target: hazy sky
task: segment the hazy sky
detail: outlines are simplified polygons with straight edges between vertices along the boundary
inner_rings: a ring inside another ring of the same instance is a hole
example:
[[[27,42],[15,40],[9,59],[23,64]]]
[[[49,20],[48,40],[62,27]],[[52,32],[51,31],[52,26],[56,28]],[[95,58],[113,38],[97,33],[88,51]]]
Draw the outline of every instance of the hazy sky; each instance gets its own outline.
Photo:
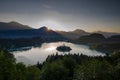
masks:
[[[39,28],[42,26],[47,26],[52,29],[57,30],[64,30],[69,31],[67,30],[82,29],[88,31],[96,31],[100,30],[101,31],[120,32],[120,0],[0,0],[0,21],[3,22],[16,21],[26,25],[28,25],[35,28]]]

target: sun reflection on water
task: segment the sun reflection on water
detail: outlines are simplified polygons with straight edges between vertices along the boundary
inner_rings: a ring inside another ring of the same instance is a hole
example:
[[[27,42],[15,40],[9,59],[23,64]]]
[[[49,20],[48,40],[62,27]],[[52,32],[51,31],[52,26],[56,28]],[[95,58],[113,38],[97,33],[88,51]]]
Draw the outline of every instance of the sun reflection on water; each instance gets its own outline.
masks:
[[[51,51],[56,49],[56,47],[55,46],[51,46],[45,49],[47,51]]]

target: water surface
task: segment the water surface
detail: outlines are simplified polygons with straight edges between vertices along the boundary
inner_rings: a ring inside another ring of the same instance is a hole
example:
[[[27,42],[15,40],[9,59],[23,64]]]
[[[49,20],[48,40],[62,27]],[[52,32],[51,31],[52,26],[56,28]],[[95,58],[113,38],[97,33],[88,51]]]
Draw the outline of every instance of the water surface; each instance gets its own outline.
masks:
[[[33,48],[35,47],[33,47],[28,50],[22,51],[14,51],[13,53],[17,61],[18,62],[22,62],[27,65],[33,65],[37,63],[39,61],[41,63],[46,60],[47,56],[51,54],[56,54],[56,52],[58,52],[58,54],[62,54],[63,55],[68,53],[65,53],[59,52],[56,50],[57,45],[58,46],[60,46],[64,44],[67,46],[69,46],[73,49],[69,52],[72,54],[79,54],[77,53],[82,54],[80,53],[90,56],[102,56],[106,54],[93,50],[89,49],[89,46],[88,46],[77,44],[65,42],[52,42],[50,43],[44,43],[41,45],[40,46],[40,47]]]

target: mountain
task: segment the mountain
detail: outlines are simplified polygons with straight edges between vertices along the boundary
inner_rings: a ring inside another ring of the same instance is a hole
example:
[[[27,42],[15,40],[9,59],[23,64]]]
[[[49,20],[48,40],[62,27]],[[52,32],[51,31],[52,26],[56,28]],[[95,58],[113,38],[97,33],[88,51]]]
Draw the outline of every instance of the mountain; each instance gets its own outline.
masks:
[[[69,32],[63,31],[55,31],[58,33],[68,38],[69,39],[73,40],[79,38],[81,36],[87,35],[91,34],[85,31],[80,29],[77,29],[73,31],[67,31]]]
[[[46,32],[50,30],[45,26],[41,27],[38,29],[43,32]]]
[[[83,30],[79,29],[77,29],[73,31],[67,31],[69,32],[63,31],[55,31],[58,33],[68,38],[69,39],[74,40],[82,36],[84,36],[96,33],[101,34],[106,38],[108,38],[112,36],[119,35],[120,35],[120,33],[110,32],[97,31],[95,32],[87,32]]]
[[[83,30],[79,29],[77,29],[73,31],[67,31],[69,32],[63,31],[55,31],[58,33],[68,38],[69,39],[74,40],[82,36],[85,36],[96,33],[101,34],[106,38],[117,35],[120,35],[120,33],[110,32],[97,31],[95,32],[87,32]]]
[[[120,35],[114,35],[112,36],[108,38],[107,37],[107,41],[112,42],[116,42],[120,43]]]
[[[77,41],[79,43],[89,43],[87,44],[95,43],[99,43],[97,44],[102,43],[116,43],[120,42],[120,35],[117,35],[120,33],[116,34],[118,33],[115,34],[104,32],[110,36],[108,37],[104,36],[103,34],[97,33],[92,33],[88,35],[82,36],[81,35],[78,39],[74,40]]]
[[[116,50],[120,50],[120,35],[116,35],[106,38],[101,34],[98,33],[94,33],[86,36],[82,36],[76,40],[74,41],[77,43],[88,44],[90,47],[90,49],[94,49],[98,51],[100,51],[106,53],[111,53],[115,51]]]
[[[59,41],[63,40],[67,40],[67,38],[56,32],[50,29],[49,29],[45,26],[42,27],[36,30],[38,37],[39,35],[46,40],[51,41],[55,41],[58,40],[56,41],[61,40]]]
[[[92,33],[98,33],[103,35],[107,38],[115,35],[120,35],[120,33],[110,32],[97,31]]]
[[[32,28],[26,25],[24,25],[14,21],[8,23],[2,22],[0,22],[0,31],[5,30],[21,30],[28,29],[32,29]]]
[[[76,40],[78,43],[85,43],[89,44],[94,43],[99,43],[107,41],[106,40],[106,39],[102,34],[96,33],[91,34],[86,36],[82,36],[80,37]]]
[[[47,41],[59,41],[68,39],[63,36],[59,34],[52,30],[51,30],[44,26],[45,27],[42,27],[38,29],[30,29],[32,28],[28,29],[20,29],[16,30],[18,29],[8,30],[1,30],[0,33],[0,38],[3,39],[14,39],[23,38],[27,38],[40,37],[42,40]]]
[[[84,33],[82,34],[87,33],[85,31],[80,29],[75,29],[77,30],[71,31],[70,32],[78,34],[80,33]]]
[[[58,40],[65,38],[63,39],[75,40],[82,36],[86,36],[91,34],[93,34],[80,29],[78,29],[71,31],[54,31],[50,29],[48,29],[48,28],[44,26],[37,29],[34,29],[26,25],[24,25],[14,21],[8,23],[2,22],[0,22],[0,38],[26,38],[37,37],[39,36],[43,38],[44,39],[48,40],[48,39],[50,40],[55,39],[53,40],[57,39],[55,40],[60,39]],[[120,33],[113,33],[107,32],[97,31],[96,33],[102,34],[103,35],[107,38],[108,37],[110,37],[114,35],[119,35]]]

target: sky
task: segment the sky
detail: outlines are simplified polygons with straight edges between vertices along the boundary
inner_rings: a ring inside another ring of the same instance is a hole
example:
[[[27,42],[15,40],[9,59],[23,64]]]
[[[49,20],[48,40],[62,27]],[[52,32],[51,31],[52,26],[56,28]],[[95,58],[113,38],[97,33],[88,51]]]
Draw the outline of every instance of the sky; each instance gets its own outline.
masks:
[[[71,31],[77,29],[82,29],[89,32],[98,31],[117,32],[119,32],[120,34],[120,0],[0,0],[0,22],[6,22],[15,21],[23,24],[28,25],[34,28],[39,28],[43,26],[47,26],[49,28],[54,30],[58,30]]]

